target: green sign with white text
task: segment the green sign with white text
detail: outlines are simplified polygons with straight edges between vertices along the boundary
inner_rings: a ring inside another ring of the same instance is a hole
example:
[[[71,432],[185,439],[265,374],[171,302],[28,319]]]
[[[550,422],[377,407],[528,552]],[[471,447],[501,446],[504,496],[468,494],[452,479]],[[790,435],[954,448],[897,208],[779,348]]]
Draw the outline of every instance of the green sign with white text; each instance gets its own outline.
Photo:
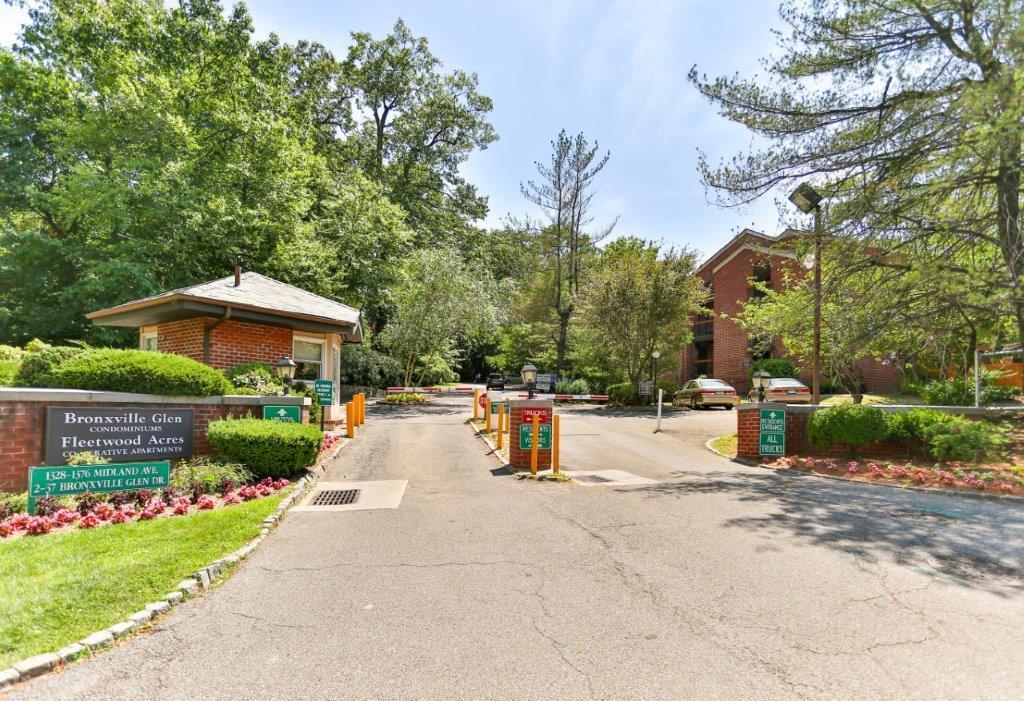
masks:
[[[773,456],[780,457],[785,455],[785,430],[786,416],[785,411],[776,409],[760,409],[759,454],[763,456]]]
[[[539,440],[539,444],[538,448],[542,450],[550,450],[552,446],[552,427],[550,423],[548,424],[541,424],[538,426]],[[524,423],[520,424],[519,439],[519,446],[520,450],[530,450],[532,446],[532,423]]]
[[[331,405],[333,402],[333,381],[326,379],[318,379],[314,381],[314,388],[318,397],[319,403],[323,406]]]
[[[281,405],[268,405],[263,407],[263,419],[287,422],[301,423],[301,407],[294,405],[285,406]]]
[[[87,465],[73,465],[34,467],[29,470],[29,513],[34,514],[35,500],[50,496],[59,497],[89,492],[109,493],[145,489],[159,489],[168,486],[170,475],[170,461]]]

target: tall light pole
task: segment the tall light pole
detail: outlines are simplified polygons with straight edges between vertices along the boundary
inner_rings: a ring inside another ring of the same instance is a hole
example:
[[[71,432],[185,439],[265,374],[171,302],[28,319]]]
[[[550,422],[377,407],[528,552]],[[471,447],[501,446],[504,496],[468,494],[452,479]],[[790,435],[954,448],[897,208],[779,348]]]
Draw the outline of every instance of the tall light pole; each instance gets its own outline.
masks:
[[[812,404],[820,404],[820,378],[821,334],[821,246],[823,231],[821,204],[823,197],[807,183],[801,183],[788,199],[804,213],[813,213],[815,222],[814,243],[813,278],[814,300],[813,325],[813,365],[812,388]]]

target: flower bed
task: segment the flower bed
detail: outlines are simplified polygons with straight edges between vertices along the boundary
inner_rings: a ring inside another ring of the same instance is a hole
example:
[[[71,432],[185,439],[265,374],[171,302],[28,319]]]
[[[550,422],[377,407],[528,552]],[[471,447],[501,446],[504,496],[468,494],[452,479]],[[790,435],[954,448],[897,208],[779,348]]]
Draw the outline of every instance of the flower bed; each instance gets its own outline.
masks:
[[[145,490],[114,493],[107,495],[82,494],[73,499],[74,508],[69,508],[67,500],[43,499],[38,501],[35,516],[22,512],[7,516],[0,523],[0,540],[62,532],[78,529],[84,530],[114,524],[174,517],[202,511],[208,511],[272,495],[284,489],[290,484],[289,480],[266,478],[255,484],[230,488],[218,493],[199,493],[194,490],[187,494],[172,486],[156,492]]]
[[[906,486],[1024,496],[1024,464],[1010,462],[974,465],[956,462],[932,463],[894,462],[867,460],[840,460],[833,458],[826,459],[810,457],[782,457],[770,462],[764,462],[763,466],[776,469],[793,469],[854,480],[878,482],[898,486]]]
[[[395,405],[416,404],[424,404],[428,402],[428,397],[424,394],[416,392],[399,393],[389,394],[382,399],[383,403]]]

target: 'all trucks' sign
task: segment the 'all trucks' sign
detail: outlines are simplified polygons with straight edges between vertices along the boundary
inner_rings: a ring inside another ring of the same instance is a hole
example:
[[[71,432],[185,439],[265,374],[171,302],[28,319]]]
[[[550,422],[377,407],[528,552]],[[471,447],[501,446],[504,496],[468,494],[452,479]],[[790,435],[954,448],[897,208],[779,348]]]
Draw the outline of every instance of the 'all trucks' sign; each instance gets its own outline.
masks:
[[[45,462],[54,465],[63,464],[71,454],[89,451],[115,462],[127,462],[191,457],[193,451],[194,409],[168,409],[109,407],[47,407]]]

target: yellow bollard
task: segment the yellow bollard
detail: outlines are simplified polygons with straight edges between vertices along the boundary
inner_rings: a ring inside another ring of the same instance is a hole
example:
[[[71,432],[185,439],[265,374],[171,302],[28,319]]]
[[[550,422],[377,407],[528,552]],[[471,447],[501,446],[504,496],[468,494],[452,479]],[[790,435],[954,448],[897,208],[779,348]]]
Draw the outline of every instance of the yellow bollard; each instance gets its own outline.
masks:
[[[486,415],[485,418],[485,430],[488,434],[492,431],[492,424],[491,405],[491,401],[489,396],[486,401],[486,406],[484,407]]]
[[[355,437],[355,418],[354,403],[350,401],[345,403],[346,417],[346,436],[351,439]]]
[[[559,474],[559,444],[560,418],[557,414],[552,417],[552,469],[555,474]]]
[[[473,421],[476,422],[479,417],[479,403],[480,391],[478,388],[474,388],[473,393]]]
[[[365,393],[361,392],[359,395],[359,418],[358,422],[361,427],[365,422]]]
[[[531,457],[530,464],[531,473],[536,475],[538,471],[539,428],[539,415],[535,414],[532,423]]]
[[[503,428],[504,422],[504,403],[499,403],[497,419],[498,424],[497,429],[497,448],[500,452],[503,446],[503,438],[504,432]]]

